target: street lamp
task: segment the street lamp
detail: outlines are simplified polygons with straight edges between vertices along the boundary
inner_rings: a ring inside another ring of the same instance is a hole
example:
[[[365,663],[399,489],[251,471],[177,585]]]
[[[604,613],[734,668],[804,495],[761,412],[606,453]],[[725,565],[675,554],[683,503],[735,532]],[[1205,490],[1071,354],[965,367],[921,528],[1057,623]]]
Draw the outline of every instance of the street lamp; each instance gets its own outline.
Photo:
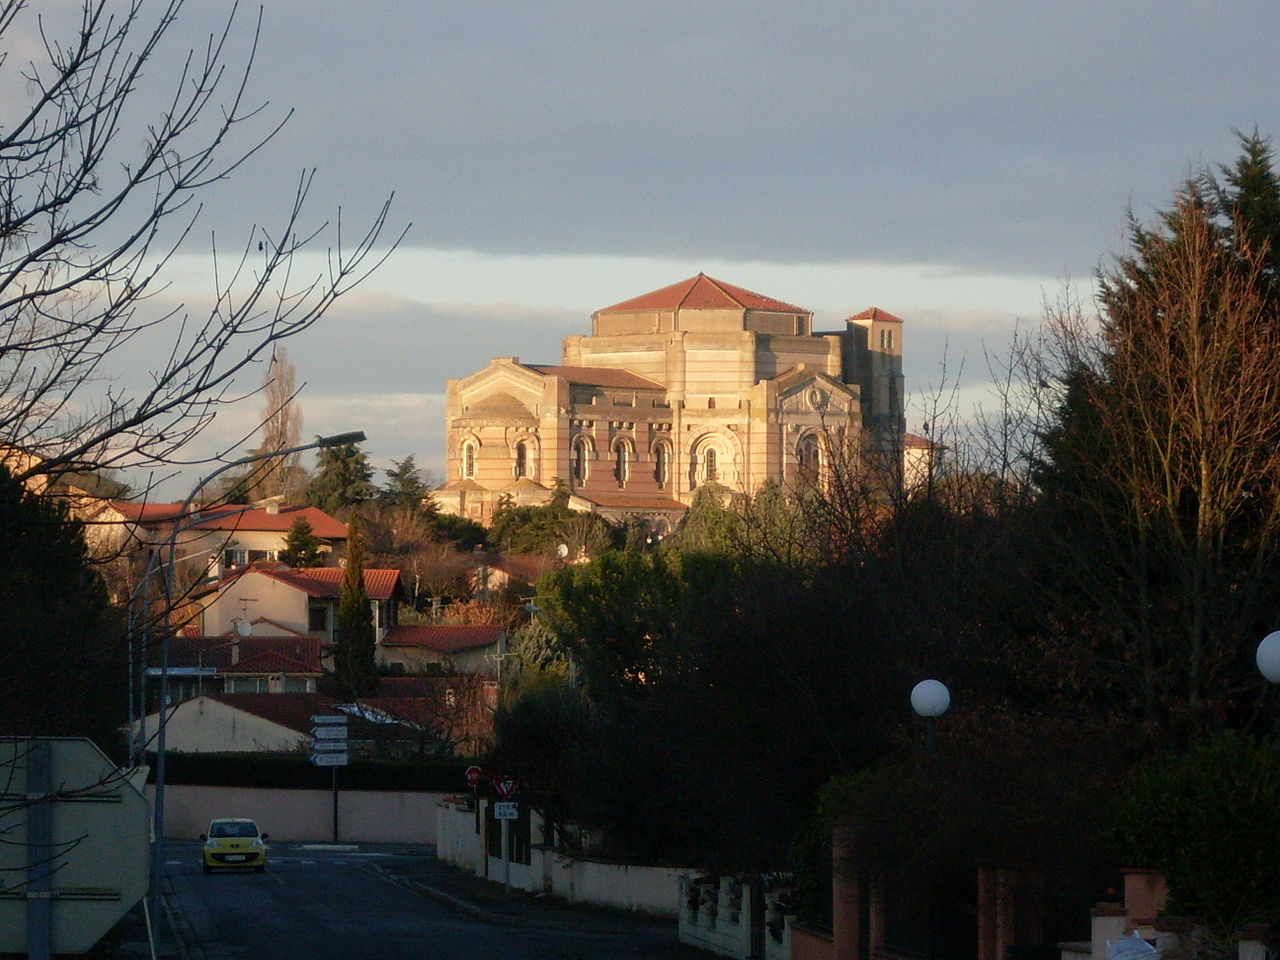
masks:
[[[945,684],[935,679],[927,679],[917,683],[911,692],[910,699],[913,710],[925,721],[926,735],[926,754],[933,755],[936,749],[935,730],[935,720],[945,714],[949,708],[951,699],[949,691]]]
[[[352,431],[326,437],[317,436],[314,441],[287,448],[252,454],[224,464],[198,482],[184,501],[174,520],[165,551],[163,585],[166,616],[172,611],[174,571],[178,559],[176,555],[179,534],[197,524],[213,518],[205,516],[191,518],[189,511],[193,503],[210,482],[227,471],[251,463],[315,449],[328,448],[366,441],[364,431]],[[159,703],[159,715],[156,745],[156,776],[154,796],[153,827],[154,834],[151,871],[152,893],[158,896],[160,875],[163,864],[165,771],[168,686],[168,667],[170,630],[167,622],[162,626]],[[154,575],[159,554],[153,550],[144,577],[144,584]],[[232,515],[245,509],[241,508],[217,516]]]
[[[1272,631],[1258,645],[1255,656],[1257,667],[1266,680],[1272,683],[1280,683],[1280,631]]]

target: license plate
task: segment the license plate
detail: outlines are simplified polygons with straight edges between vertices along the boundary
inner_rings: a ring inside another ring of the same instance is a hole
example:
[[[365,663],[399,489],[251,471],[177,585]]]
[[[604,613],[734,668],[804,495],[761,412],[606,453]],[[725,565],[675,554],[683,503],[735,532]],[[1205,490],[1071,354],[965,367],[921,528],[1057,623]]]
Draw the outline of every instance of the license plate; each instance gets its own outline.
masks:
[[[233,854],[231,855],[226,855],[224,859],[228,862],[235,862],[247,860],[247,855],[237,854]]]

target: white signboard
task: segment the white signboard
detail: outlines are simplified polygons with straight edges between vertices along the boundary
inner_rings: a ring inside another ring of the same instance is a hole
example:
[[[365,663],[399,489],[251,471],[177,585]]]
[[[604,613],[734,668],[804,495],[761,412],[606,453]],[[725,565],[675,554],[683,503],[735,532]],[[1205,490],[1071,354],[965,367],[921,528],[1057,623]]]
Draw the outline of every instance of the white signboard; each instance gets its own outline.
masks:
[[[332,740],[345,741],[349,735],[346,726],[343,726],[328,726],[312,727],[311,734],[315,740]]]
[[[317,753],[313,752],[310,757],[311,762],[318,767],[324,767],[343,766],[348,765],[349,757],[349,753],[345,751],[341,752],[323,753]]]
[[[313,726],[319,726],[338,725],[345,726],[348,721],[348,717],[343,714],[328,714],[324,715],[311,715],[310,720]]]
[[[311,746],[312,753],[344,753],[348,751],[348,743],[344,740],[340,741],[336,740],[321,740],[314,742]]]
[[[518,803],[513,801],[499,801],[494,803],[494,815],[496,820],[518,820],[519,816]]]

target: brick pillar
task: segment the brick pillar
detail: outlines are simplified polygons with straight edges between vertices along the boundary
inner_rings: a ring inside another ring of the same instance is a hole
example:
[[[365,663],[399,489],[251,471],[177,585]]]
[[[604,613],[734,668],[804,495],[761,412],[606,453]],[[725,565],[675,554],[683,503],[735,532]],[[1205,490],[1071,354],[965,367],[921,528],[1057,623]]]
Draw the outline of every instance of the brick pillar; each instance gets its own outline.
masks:
[[[859,957],[858,946],[860,923],[859,901],[860,897],[860,885],[854,873],[855,867],[853,854],[846,832],[837,828],[833,834],[833,863],[832,886],[833,899],[832,926],[833,939],[832,960],[865,960]]]
[[[1129,928],[1150,925],[1165,907],[1168,896],[1167,884],[1164,876],[1157,870],[1132,868],[1122,870],[1124,881],[1124,900],[1127,923]]]

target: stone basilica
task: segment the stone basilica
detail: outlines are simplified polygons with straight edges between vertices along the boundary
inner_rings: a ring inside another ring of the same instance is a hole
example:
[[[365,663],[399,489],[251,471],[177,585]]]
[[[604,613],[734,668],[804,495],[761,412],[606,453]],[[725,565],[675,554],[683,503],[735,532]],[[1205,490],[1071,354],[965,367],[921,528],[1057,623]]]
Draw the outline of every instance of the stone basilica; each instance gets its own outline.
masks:
[[[849,317],[837,331],[813,332],[811,311],[701,275],[595,311],[590,335],[566,337],[559,365],[524,363],[514,357],[497,358],[475,374],[447,382],[447,482],[435,495],[442,510],[488,523],[504,494],[520,505],[546,503],[558,482],[567,486],[572,508],[601,513],[609,519],[643,518],[658,535],[674,527],[700,487],[714,483],[735,492],[752,493],[770,478],[787,488],[821,479],[832,435],[865,438],[901,463],[904,436],[901,320],[875,307]]]

